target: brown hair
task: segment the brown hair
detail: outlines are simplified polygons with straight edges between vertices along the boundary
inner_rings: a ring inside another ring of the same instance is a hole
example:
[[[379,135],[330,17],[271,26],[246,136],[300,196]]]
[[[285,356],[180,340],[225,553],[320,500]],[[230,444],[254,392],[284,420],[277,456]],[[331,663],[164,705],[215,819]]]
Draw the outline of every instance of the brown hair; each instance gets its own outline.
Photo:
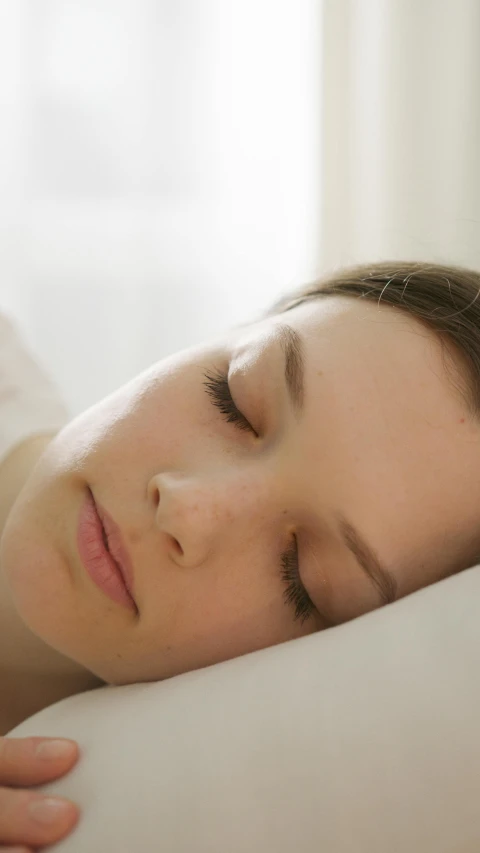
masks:
[[[454,387],[474,418],[480,417],[480,298],[480,272],[459,266],[448,266],[430,263],[395,261],[384,261],[341,268],[281,298],[268,312],[268,316],[285,312],[307,301],[324,296],[341,296],[363,298],[399,309],[414,317],[431,330],[435,331],[442,346],[445,367]]]

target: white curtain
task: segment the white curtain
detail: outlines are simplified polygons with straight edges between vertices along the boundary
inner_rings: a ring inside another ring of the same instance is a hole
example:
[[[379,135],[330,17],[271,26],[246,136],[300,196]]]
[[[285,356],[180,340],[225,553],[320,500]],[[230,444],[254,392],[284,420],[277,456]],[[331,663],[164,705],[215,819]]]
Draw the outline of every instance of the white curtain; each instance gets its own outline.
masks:
[[[59,386],[73,416],[166,354],[222,333],[226,327],[249,320],[312,268],[314,251],[313,218],[317,192],[311,176],[315,157],[314,138],[316,3],[312,0],[25,0],[0,0],[0,309],[9,309]]]
[[[322,269],[363,261],[395,258],[470,265],[480,270],[480,3],[476,0],[323,0],[321,73],[322,89],[321,125],[319,261]]]
[[[285,290],[332,267],[364,260],[405,257],[480,266],[480,98],[480,5],[477,0],[14,0],[0,0],[0,308],[10,309],[76,414],[164,355],[222,332],[227,326],[246,321]]]

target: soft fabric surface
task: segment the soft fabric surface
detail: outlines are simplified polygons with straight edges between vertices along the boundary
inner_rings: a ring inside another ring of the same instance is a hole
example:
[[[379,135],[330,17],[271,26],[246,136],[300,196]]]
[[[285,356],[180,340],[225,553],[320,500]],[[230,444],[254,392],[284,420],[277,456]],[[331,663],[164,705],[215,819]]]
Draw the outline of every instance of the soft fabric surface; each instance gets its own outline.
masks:
[[[50,849],[58,853],[164,851],[168,853],[477,853],[480,849],[480,673],[480,567],[476,567],[348,624],[159,683],[104,688],[66,699],[40,712],[12,730],[11,735],[65,736],[77,740],[83,753],[76,767],[64,778],[38,789],[66,796],[79,803],[83,814],[73,834]]]

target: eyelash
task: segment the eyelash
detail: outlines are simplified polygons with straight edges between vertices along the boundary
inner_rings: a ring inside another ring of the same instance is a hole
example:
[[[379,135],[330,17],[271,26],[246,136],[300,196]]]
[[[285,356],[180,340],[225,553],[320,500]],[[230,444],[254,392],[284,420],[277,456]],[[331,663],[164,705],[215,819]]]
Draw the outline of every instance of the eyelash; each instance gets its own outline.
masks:
[[[204,375],[207,380],[203,383],[209,396],[214,404],[226,418],[227,422],[232,423],[239,429],[252,432],[256,436],[258,435],[249,422],[236,406],[232,398],[228,382],[228,375],[217,370],[213,375],[207,372]]]
[[[286,586],[284,596],[285,604],[295,606],[295,612],[294,621],[300,619],[302,625],[311,616],[314,606],[300,578],[298,560],[298,548],[295,536],[293,542],[281,557],[281,576]],[[230,392],[228,381],[228,375],[218,370],[212,374],[205,371],[204,375],[206,380],[203,384],[211,401],[220,411],[228,422],[233,424],[242,431],[250,431],[256,436],[258,435],[249,422],[236,406]]]
[[[298,560],[298,549],[295,537],[293,542],[281,557],[282,566],[281,577],[287,585],[284,595],[285,604],[291,604],[295,606],[295,621],[300,618],[302,626],[310,617],[314,609],[314,606],[300,578]]]

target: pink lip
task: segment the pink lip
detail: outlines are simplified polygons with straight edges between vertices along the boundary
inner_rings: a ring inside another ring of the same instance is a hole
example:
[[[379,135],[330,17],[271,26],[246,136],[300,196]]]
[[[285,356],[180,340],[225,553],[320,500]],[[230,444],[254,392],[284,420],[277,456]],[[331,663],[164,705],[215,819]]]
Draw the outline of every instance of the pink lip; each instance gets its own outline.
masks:
[[[113,600],[139,612],[133,597],[133,573],[131,561],[122,541],[119,528],[105,510],[96,504],[92,493],[89,488],[87,495],[80,512],[77,534],[77,545],[83,565],[94,582]],[[104,528],[108,544],[108,549],[104,541]]]
[[[122,539],[120,529],[108,512],[95,500],[97,511],[106,533],[110,552],[121,571],[128,591],[133,599],[134,587],[134,575],[132,561]]]

